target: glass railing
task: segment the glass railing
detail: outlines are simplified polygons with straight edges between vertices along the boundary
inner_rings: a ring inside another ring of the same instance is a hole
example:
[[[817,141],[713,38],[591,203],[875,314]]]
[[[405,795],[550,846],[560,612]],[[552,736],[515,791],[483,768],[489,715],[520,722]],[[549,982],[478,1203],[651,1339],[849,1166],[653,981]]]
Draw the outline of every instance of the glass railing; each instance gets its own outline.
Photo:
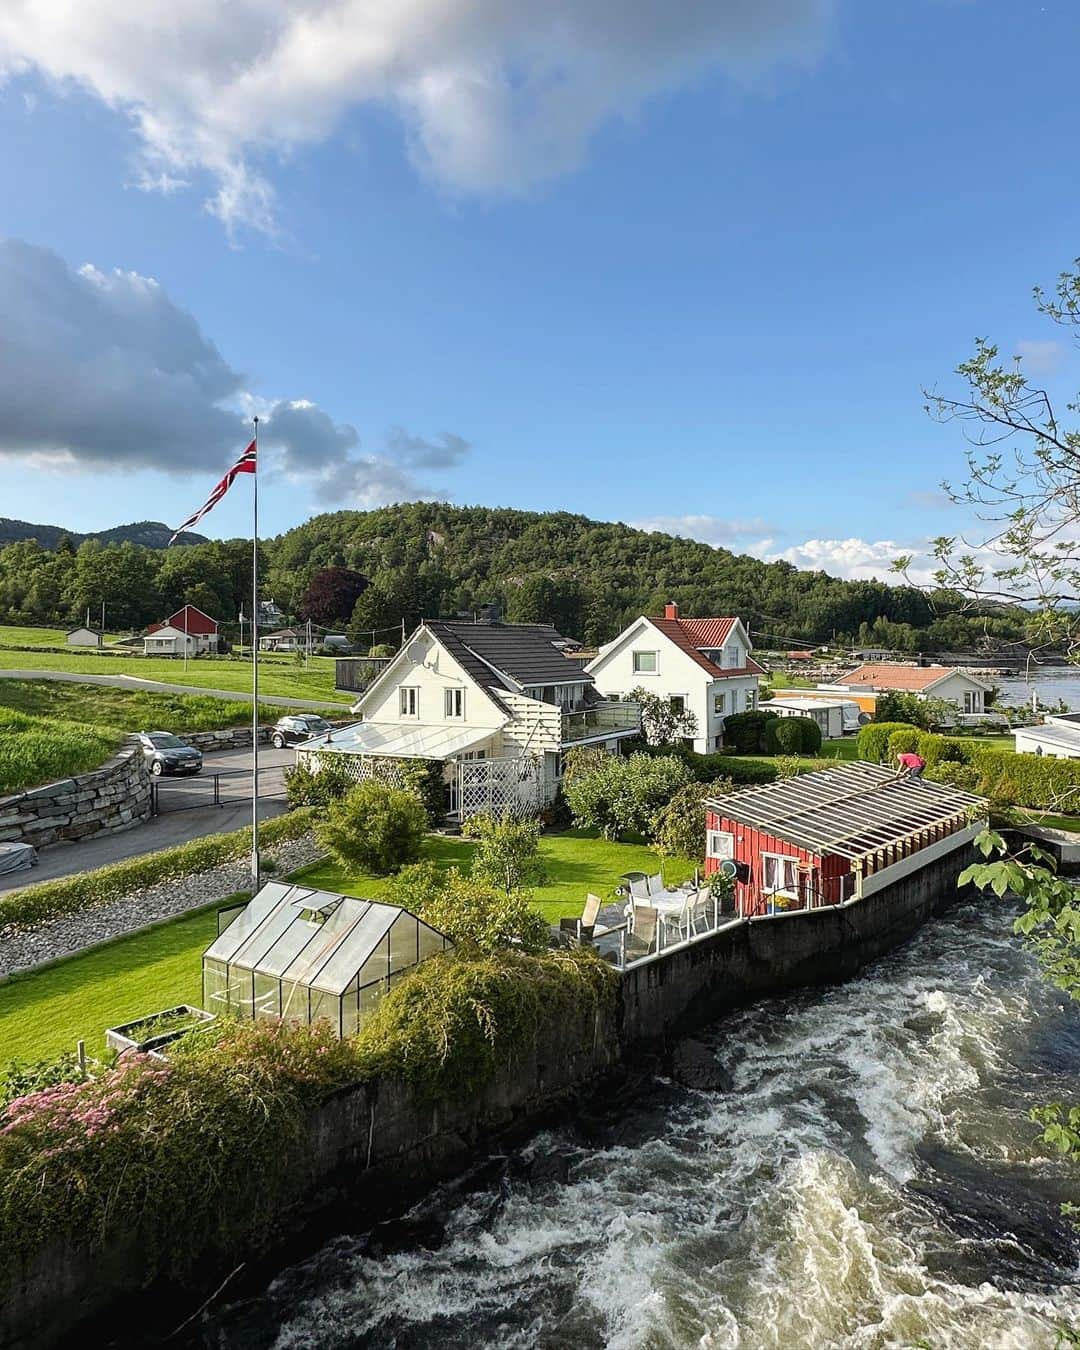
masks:
[[[640,723],[640,708],[636,702],[617,702],[613,701],[562,715],[562,744],[578,742],[607,734],[638,730]]]

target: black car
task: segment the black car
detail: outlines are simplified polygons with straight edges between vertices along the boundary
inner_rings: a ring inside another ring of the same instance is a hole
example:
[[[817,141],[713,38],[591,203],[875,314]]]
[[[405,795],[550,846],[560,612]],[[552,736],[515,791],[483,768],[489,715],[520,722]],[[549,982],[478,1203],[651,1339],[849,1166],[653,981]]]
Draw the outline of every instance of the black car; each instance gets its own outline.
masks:
[[[316,737],[325,735],[332,730],[330,723],[318,714],[299,714],[282,717],[275,725],[271,734],[271,742],[276,749],[298,744]]]
[[[161,731],[137,733],[151,772],[155,776],[178,774],[195,774],[200,772],[203,766],[203,756],[201,751],[187,744],[174,734]]]

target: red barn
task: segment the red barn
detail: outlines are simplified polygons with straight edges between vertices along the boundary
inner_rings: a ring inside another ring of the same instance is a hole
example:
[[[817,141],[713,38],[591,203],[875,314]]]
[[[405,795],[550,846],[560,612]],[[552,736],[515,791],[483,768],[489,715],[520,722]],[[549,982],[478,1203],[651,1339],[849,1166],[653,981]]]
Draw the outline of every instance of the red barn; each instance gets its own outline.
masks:
[[[147,634],[151,635],[160,630],[170,628],[196,639],[196,651],[217,651],[219,644],[219,626],[216,620],[191,604],[185,604],[182,608],[159,623],[148,625]]]
[[[876,891],[951,851],[966,846],[985,824],[986,800],[950,786],[902,774],[887,766],[851,762],[706,801],[706,874],[716,872],[725,861],[734,866],[736,904],[741,915],[748,916],[841,903]]]

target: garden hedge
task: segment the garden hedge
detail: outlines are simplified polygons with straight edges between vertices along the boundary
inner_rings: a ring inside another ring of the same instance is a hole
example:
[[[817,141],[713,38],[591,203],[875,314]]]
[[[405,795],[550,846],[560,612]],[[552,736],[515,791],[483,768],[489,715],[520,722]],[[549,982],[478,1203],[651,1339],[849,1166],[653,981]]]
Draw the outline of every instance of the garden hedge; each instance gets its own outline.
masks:
[[[816,756],[821,749],[822,737],[820,726],[812,717],[776,717],[766,724],[765,733],[766,750],[771,753],[800,756]]]
[[[912,730],[910,724],[891,722],[874,722],[862,727],[857,734],[856,743],[856,757],[860,760],[875,763],[884,762],[888,755],[890,738],[894,733]]]
[[[251,849],[251,831],[247,827],[233,832],[205,836],[178,847],[117,862],[95,870],[33,885],[0,896],[0,929],[9,924],[26,924],[78,911],[89,906],[119,898],[153,884],[194,875],[245,856]],[[316,814],[315,808],[301,808],[260,824],[260,846],[265,847],[298,839],[311,830]]]

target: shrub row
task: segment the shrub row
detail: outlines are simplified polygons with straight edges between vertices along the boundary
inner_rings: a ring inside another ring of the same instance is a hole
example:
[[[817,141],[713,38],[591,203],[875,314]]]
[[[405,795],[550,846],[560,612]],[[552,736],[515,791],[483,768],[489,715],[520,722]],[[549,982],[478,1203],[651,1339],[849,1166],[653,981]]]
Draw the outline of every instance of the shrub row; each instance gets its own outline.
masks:
[[[251,848],[251,835],[249,827],[232,832],[205,836],[174,848],[121,861],[89,872],[41,883],[0,895],[0,929],[9,924],[25,924],[78,911],[89,906],[115,899],[160,882],[190,876],[243,857]],[[312,828],[316,813],[313,808],[301,808],[260,824],[260,846],[268,847],[300,838]]]
[[[653,746],[640,739],[624,743],[623,754],[641,753],[657,756],[676,756],[689,767],[694,778],[700,782],[711,782],[721,778],[726,778],[739,785],[768,783],[776,780],[778,773],[776,765],[755,760],[743,760],[730,753],[717,752],[702,754],[682,745],[672,746]]]

